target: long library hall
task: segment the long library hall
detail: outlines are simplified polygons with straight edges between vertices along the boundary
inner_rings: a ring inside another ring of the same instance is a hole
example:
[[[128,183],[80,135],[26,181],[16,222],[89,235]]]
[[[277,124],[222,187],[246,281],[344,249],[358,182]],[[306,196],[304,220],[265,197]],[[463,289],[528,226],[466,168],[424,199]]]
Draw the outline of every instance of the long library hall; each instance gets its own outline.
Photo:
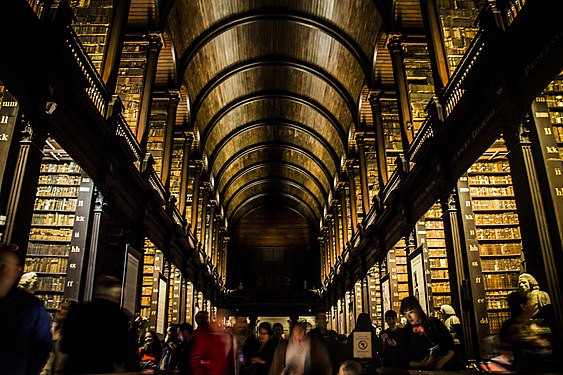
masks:
[[[150,371],[184,374],[255,375],[348,375],[423,371],[561,373],[563,353],[563,234],[563,1],[515,0],[264,0],[11,0],[0,2],[0,29],[3,35],[0,62],[0,317],[9,326],[7,344],[0,347],[0,374],[79,374]]]

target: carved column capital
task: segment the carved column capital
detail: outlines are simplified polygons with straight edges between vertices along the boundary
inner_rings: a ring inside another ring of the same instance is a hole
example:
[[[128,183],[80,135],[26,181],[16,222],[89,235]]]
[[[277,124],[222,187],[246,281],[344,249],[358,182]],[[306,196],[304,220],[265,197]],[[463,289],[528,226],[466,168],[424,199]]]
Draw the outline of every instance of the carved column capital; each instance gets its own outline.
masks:
[[[365,138],[366,136],[365,132],[357,132],[355,138],[356,141],[358,145],[362,145],[363,146],[365,142]]]
[[[163,45],[160,33],[149,33],[147,37],[147,38],[149,42],[149,47],[150,51],[160,51]]]
[[[373,108],[380,105],[381,99],[383,97],[384,93],[384,91],[380,90],[376,91],[371,92],[368,99],[371,106]]]
[[[389,34],[388,37],[387,46],[389,50],[393,53],[394,52],[400,52],[401,50],[402,40],[403,38],[401,34],[395,33],[397,34]]]
[[[170,89],[171,90],[167,90],[167,94],[169,101],[171,107],[175,107],[179,104],[180,98],[180,94],[178,90]]]

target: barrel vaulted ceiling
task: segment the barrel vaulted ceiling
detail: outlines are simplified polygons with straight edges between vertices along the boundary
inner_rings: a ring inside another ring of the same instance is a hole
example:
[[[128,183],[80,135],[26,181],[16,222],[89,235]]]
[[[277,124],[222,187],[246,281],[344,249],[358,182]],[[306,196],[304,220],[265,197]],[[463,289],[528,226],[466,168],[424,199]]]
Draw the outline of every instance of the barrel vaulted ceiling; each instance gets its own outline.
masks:
[[[166,11],[164,29],[170,38],[176,65],[177,84],[185,88],[190,101],[190,115],[194,130],[198,134],[199,144],[228,222],[235,223],[246,214],[274,200],[299,213],[313,224],[318,225],[331,194],[348,146],[349,132],[358,118],[359,99],[368,77],[372,77],[376,48],[383,24],[378,2],[370,0],[341,1],[337,0],[302,1],[298,0],[265,1],[233,0],[229,1],[175,0]]]

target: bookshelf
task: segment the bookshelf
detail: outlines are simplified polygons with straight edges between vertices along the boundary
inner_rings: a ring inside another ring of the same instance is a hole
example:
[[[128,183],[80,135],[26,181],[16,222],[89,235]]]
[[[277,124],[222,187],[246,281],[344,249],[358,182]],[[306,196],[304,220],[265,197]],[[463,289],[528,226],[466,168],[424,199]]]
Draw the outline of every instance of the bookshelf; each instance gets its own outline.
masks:
[[[168,322],[176,323],[180,322],[180,318],[181,310],[180,312],[181,292],[183,279],[181,273],[179,269],[173,265],[171,265],[170,277],[169,281]]]
[[[163,273],[164,267],[164,257],[161,251],[147,238],[145,238],[143,258],[143,268],[141,292],[141,305],[140,316],[148,319],[148,329],[156,331],[158,333],[163,333],[164,324],[168,318],[168,314],[165,308],[166,301],[168,294],[165,287],[166,283],[166,279]]]
[[[77,200],[81,178],[81,169],[53,139],[49,137],[43,151],[45,156],[42,161],[31,222],[24,272],[36,272],[38,276],[38,282],[36,295],[44,301],[49,311],[53,312],[57,310],[64,299],[67,269],[77,205]]]
[[[502,141],[498,139],[493,146],[471,166],[468,172],[468,183],[473,212],[484,283],[485,294],[490,332],[497,333],[503,321],[510,317],[506,300],[507,295],[518,288],[517,282],[523,259],[521,236],[509,163],[506,157],[507,150]]]
[[[426,117],[426,106],[434,94],[434,87],[429,53],[426,43],[414,43],[405,42],[401,43],[404,68],[409,97],[409,104],[411,115],[413,137],[416,136]]]
[[[164,142],[168,112],[169,104],[168,106],[169,98],[155,98],[152,100],[149,124],[149,131],[147,143],[147,152],[150,152],[154,160],[153,168],[156,174],[160,177],[163,167],[163,160]]]
[[[401,239],[387,254],[386,259],[386,269],[389,276],[390,284],[391,309],[400,312],[400,301],[409,295],[409,279],[407,259],[405,239]]]
[[[553,132],[558,146],[560,155],[563,157],[563,72],[555,78],[542,93],[545,98],[549,111],[550,122],[551,122],[553,128]]]
[[[194,293],[195,289],[194,288],[193,283],[189,281],[185,281],[185,291],[186,297],[185,304],[186,314],[185,321],[193,325],[194,324],[194,320],[193,319],[195,315],[196,311],[195,312]]]
[[[356,211],[358,218],[363,217],[364,213],[363,207],[361,187],[361,183],[360,170],[359,165],[354,164],[354,165],[349,167],[349,169],[352,169],[354,178],[355,192],[351,192],[355,198]]]
[[[391,176],[396,168],[396,159],[402,151],[401,124],[399,118],[399,112],[397,100],[393,98],[384,98],[381,99],[382,120],[384,131],[386,156],[387,162],[388,176]]]
[[[123,116],[134,134],[136,134],[138,120],[145,73],[147,64],[149,41],[132,41],[126,40],[123,47],[116,87],[116,92],[119,96],[123,105]]]
[[[479,29],[474,23],[479,13],[479,9],[475,7],[475,2],[472,0],[458,0],[454,1],[448,0],[437,0],[437,9],[442,29],[443,41],[447,57],[449,70],[453,73]]]
[[[368,186],[369,198],[369,202],[372,202],[375,195],[377,195],[380,189],[378,181],[378,169],[376,152],[376,143],[374,138],[370,137],[366,137],[364,141],[364,145]]]
[[[84,49],[91,60],[98,73],[101,73],[105,47],[107,41],[109,28],[113,10],[113,0],[92,0],[88,1],[82,0],[71,0],[69,3],[75,15],[75,20],[73,27]]]
[[[180,200],[180,194],[182,174],[183,163],[184,155],[184,142],[185,142],[183,137],[179,138],[175,137],[173,143],[173,147],[171,164],[170,181],[170,190],[171,196],[175,197],[177,204]]]
[[[382,311],[383,305],[381,291],[381,273],[379,263],[377,263],[369,269],[367,276],[367,281],[369,304],[369,312],[371,320],[381,327],[383,323],[383,317],[384,311]]]
[[[448,266],[447,253],[445,240],[444,223],[442,217],[442,211],[439,204],[435,203],[417,224],[416,229],[418,242],[426,246],[428,262],[430,273],[429,288],[431,296],[431,311],[438,312],[443,304],[452,305]]]
[[[141,309],[140,313],[141,317],[149,319],[150,322],[151,313],[154,281],[155,265],[156,248],[149,239],[145,239],[143,261],[143,271],[141,295]]]

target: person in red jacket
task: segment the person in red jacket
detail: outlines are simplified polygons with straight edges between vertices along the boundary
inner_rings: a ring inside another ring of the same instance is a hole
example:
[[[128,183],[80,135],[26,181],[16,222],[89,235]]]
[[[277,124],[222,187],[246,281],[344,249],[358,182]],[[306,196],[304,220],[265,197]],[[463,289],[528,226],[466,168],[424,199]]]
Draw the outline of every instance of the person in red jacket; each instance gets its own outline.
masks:
[[[230,348],[228,339],[224,329],[218,322],[209,323],[207,312],[202,311],[196,314],[196,320],[198,327],[194,332],[190,360],[190,367],[193,375],[232,375],[234,372],[228,357]]]

